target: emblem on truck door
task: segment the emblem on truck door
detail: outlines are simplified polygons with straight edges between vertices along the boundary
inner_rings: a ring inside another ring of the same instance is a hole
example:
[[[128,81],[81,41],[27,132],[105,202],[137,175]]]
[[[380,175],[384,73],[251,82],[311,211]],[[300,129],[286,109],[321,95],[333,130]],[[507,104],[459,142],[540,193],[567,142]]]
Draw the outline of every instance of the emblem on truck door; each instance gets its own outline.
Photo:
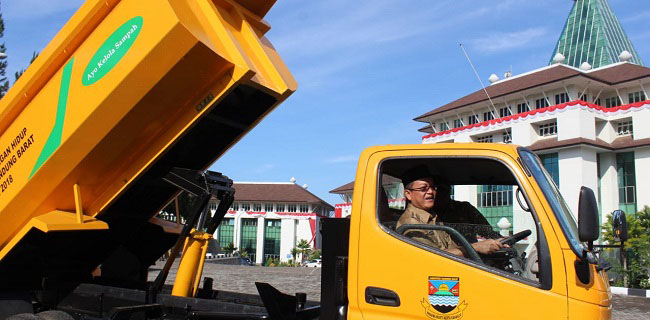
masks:
[[[463,315],[463,310],[467,307],[467,303],[464,300],[460,301],[460,277],[446,277],[430,276],[428,279],[428,298],[424,298],[421,303],[425,310],[425,314],[430,318],[435,319],[441,319],[445,320],[450,319],[461,319]]]

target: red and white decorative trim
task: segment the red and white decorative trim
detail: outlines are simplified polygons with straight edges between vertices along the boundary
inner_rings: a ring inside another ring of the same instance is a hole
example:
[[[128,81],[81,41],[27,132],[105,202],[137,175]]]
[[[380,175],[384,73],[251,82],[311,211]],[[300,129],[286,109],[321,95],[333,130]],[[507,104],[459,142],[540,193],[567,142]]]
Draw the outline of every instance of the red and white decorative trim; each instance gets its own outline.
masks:
[[[421,140],[448,135],[452,135],[467,130],[484,129],[488,129],[505,125],[514,122],[533,119],[539,116],[544,116],[579,108],[580,109],[598,113],[606,116],[623,114],[629,112],[650,108],[650,100],[609,108],[579,100],[575,100],[570,102],[529,111],[509,116],[477,123],[434,133],[423,136]]]
[[[270,215],[274,214],[280,216],[284,216],[305,217],[325,217],[325,216],[315,213],[311,212],[261,212],[249,211],[245,211],[244,214],[258,217],[263,216]],[[229,210],[227,213],[228,217],[234,216],[237,212],[233,210]]]

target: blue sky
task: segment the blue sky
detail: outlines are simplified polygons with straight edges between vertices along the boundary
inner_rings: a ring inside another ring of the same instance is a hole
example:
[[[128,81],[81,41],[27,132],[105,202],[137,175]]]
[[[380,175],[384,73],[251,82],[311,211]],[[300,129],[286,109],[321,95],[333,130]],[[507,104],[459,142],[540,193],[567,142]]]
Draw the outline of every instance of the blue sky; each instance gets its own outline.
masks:
[[[411,120],[415,117],[479,89],[480,85],[459,47],[463,42],[484,83],[492,72],[500,76],[511,67],[514,75],[547,65],[573,1],[569,0],[391,0],[354,1],[344,0],[279,0],[266,18],[273,28],[267,35],[299,83],[298,90],[211,167],[238,181],[287,181],[294,176],[299,184],[308,184],[310,191],[333,205],[341,200],[327,191],[354,180],[357,158],[365,147],[374,145],[420,143],[421,134],[416,130],[424,125]],[[0,4],[5,24],[4,39],[9,57],[8,76],[12,80],[15,71],[27,66],[33,51],[41,51],[83,1],[77,0],[5,0]],[[644,62],[650,66],[650,7],[647,0],[608,0]]]

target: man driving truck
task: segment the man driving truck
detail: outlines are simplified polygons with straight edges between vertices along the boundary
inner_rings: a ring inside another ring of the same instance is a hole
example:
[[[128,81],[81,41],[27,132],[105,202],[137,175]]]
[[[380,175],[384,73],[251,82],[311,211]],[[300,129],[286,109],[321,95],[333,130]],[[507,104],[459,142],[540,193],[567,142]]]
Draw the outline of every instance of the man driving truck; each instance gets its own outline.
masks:
[[[398,220],[396,227],[406,224],[440,224],[437,220],[437,215],[433,209],[435,204],[438,185],[424,165],[420,165],[410,169],[403,175],[402,180],[404,187],[404,194],[407,201],[407,207]],[[465,255],[461,247],[454,242],[448,233],[440,230],[431,230],[413,229],[405,232],[406,236],[420,242],[440,249],[459,256]],[[471,244],[475,251],[482,254],[489,254],[508,246],[495,239],[485,239],[487,240],[476,242]]]

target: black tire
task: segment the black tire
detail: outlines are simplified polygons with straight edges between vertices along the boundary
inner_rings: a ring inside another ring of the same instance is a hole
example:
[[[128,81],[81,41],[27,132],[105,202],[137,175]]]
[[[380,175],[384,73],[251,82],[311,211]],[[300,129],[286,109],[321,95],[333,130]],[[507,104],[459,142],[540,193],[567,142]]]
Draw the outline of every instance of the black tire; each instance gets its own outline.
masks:
[[[23,313],[19,314],[16,314],[6,318],[5,320],[40,320],[40,318],[35,315],[31,313]]]
[[[75,320],[72,316],[65,312],[56,310],[49,310],[51,311],[47,311],[41,312],[36,314],[37,319],[42,320]]]

